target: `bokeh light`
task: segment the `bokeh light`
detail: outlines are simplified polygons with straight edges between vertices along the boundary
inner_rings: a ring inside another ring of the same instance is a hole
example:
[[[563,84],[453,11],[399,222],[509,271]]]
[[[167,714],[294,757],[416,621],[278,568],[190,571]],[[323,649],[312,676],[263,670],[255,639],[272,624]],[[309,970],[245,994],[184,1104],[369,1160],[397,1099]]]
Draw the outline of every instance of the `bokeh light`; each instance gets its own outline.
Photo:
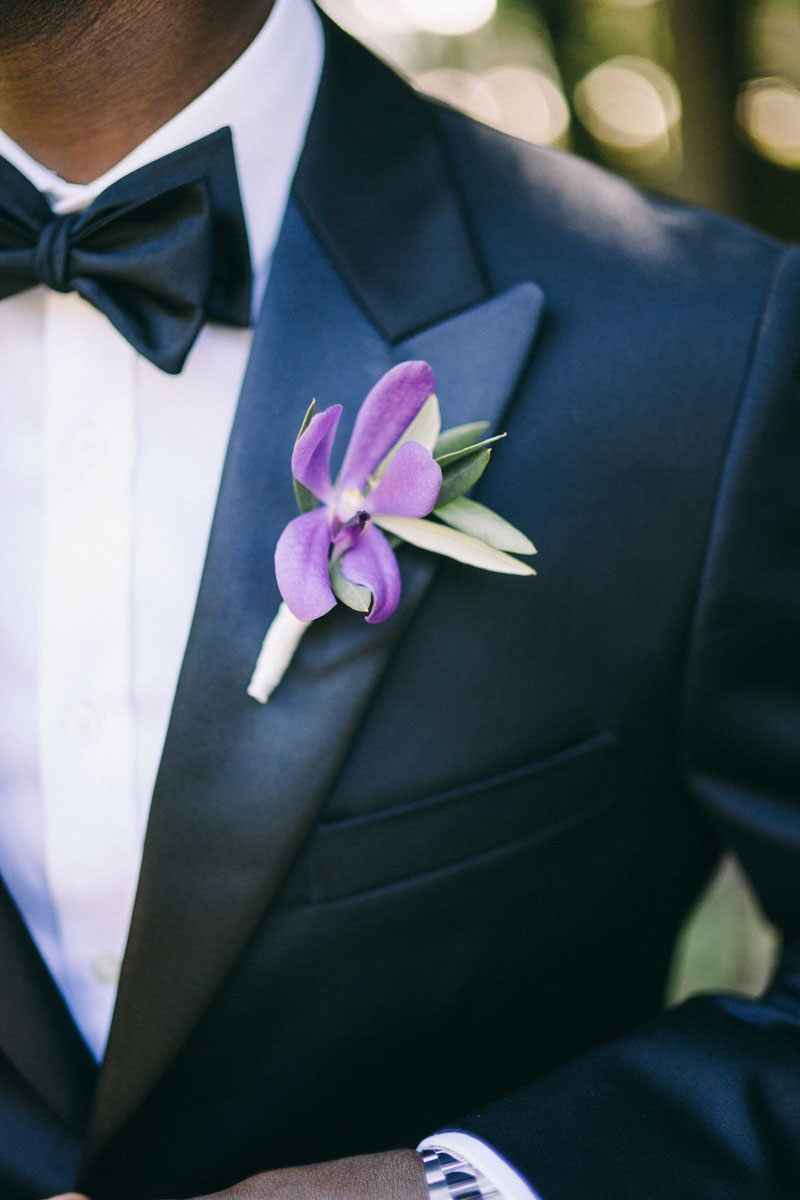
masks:
[[[495,14],[498,0],[397,0],[398,6],[406,16],[418,29],[440,34],[453,36],[466,34],[476,31],[489,22]]]
[[[643,8],[648,7],[659,1],[657,0],[601,0],[599,1],[609,7],[626,8]]]
[[[488,69],[478,74],[452,68],[442,68],[424,72],[415,78],[415,84],[422,90],[513,136],[541,145],[562,143],[569,126],[570,114],[566,98],[557,83],[543,71],[523,65],[510,64]]]
[[[487,124],[496,126],[500,118],[499,104],[491,87],[477,74],[458,68],[441,67],[422,72],[414,77],[415,86],[420,90],[454,107]]]
[[[413,25],[395,0],[322,0],[321,6],[333,20],[339,23],[357,38],[393,61],[393,45],[398,40],[402,41],[415,32]]]
[[[575,94],[575,107],[584,125],[597,140],[616,151],[628,153],[643,161],[656,161],[670,153],[671,134],[680,121],[681,103],[679,91],[670,74],[651,60],[629,56],[620,56],[607,61],[590,71],[578,85]]]
[[[534,68],[512,64],[489,69],[483,73],[482,78],[492,91],[497,101],[499,112],[497,127],[514,136],[539,144],[552,144],[562,141],[569,126],[570,116],[568,105],[561,89],[555,81],[542,71]]]
[[[772,77],[752,80],[744,85],[740,93],[737,106],[737,118],[740,126],[754,146],[765,157],[782,166],[800,170],[800,88],[785,79]]]

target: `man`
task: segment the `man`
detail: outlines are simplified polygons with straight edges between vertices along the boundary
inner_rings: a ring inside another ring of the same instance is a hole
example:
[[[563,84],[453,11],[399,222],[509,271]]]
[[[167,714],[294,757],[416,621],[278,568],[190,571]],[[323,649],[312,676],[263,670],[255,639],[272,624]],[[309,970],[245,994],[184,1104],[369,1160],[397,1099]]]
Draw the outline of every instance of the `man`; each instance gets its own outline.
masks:
[[[521,146],[424,102],[300,0],[106,0],[5,4],[0,26],[3,331],[2,482],[7,510],[0,650],[8,679],[0,742],[3,777],[0,1044],[0,1192],[10,1200],[32,1200],[76,1187],[94,1200],[161,1200],[219,1192],[228,1199],[458,1196],[444,1150],[464,1157],[473,1195],[753,1200],[796,1195],[800,1181],[800,925],[797,731],[800,311],[800,256],[725,221],[654,201],[572,158]],[[535,582],[485,574],[401,550],[402,606],[377,627],[337,609],[309,632],[279,689],[264,709],[245,695],[254,658],[278,603],[270,556],[293,507],[287,460],[309,398],[353,410],[390,364],[415,357],[432,363],[446,425],[484,419],[508,431],[478,494],[538,541],[541,563]],[[775,984],[761,1001],[708,997],[659,1014],[673,935],[724,844],[737,849],[788,946]],[[250,252],[243,256],[227,133],[230,126]],[[200,262],[212,282],[208,306],[188,297]],[[173,266],[149,274],[152,238]],[[426,1172],[413,1148],[427,1138]]]

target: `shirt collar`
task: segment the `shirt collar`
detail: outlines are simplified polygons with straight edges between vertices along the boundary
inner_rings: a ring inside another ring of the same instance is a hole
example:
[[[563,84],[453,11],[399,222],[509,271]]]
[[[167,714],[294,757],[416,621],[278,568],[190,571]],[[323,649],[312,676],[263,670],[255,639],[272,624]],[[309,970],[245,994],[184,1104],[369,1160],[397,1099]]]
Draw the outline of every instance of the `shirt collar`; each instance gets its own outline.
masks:
[[[35,160],[0,129],[0,152],[44,194],[54,211],[60,214],[84,208],[112,183],[135,170],[226,125],[231,127],[254,276],[254,312],[260,304],[295,169],[301,152],[321,73],[324,47],[321,22],[310,0],[278,0],[261,31],[238,59],[210,87],[102,176],[87,184],[70,184]]]

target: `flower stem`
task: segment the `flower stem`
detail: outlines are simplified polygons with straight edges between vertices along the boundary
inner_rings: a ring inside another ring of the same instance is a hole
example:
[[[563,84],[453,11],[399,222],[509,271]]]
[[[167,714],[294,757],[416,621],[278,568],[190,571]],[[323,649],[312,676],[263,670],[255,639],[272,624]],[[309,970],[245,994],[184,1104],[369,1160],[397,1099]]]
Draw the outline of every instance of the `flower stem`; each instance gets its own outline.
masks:
[[[302,622],[294,616],[282,601],[265,637],[247,691],[248,695],[264,705],[282,679],[306,630],[312,622]]]

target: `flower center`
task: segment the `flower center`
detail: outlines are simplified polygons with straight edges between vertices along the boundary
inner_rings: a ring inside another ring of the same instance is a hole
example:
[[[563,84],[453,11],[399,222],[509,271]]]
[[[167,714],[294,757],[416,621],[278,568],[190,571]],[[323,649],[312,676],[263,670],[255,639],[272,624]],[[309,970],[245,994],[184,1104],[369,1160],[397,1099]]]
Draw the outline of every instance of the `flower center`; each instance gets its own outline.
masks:
[[[344,525],[337,521],[339,528],[332,527],[332,538],[334,547],[333,554],[334,561],[355,545],[363,532],[370,519],[370,515],[365,510],[358,510]]]
[[[341,523],[345,524],[351,520],[362,507],[364,498],[361,492],[356,488],[351,488],[344,492],[339,498],[336,508],[336,515]]]

